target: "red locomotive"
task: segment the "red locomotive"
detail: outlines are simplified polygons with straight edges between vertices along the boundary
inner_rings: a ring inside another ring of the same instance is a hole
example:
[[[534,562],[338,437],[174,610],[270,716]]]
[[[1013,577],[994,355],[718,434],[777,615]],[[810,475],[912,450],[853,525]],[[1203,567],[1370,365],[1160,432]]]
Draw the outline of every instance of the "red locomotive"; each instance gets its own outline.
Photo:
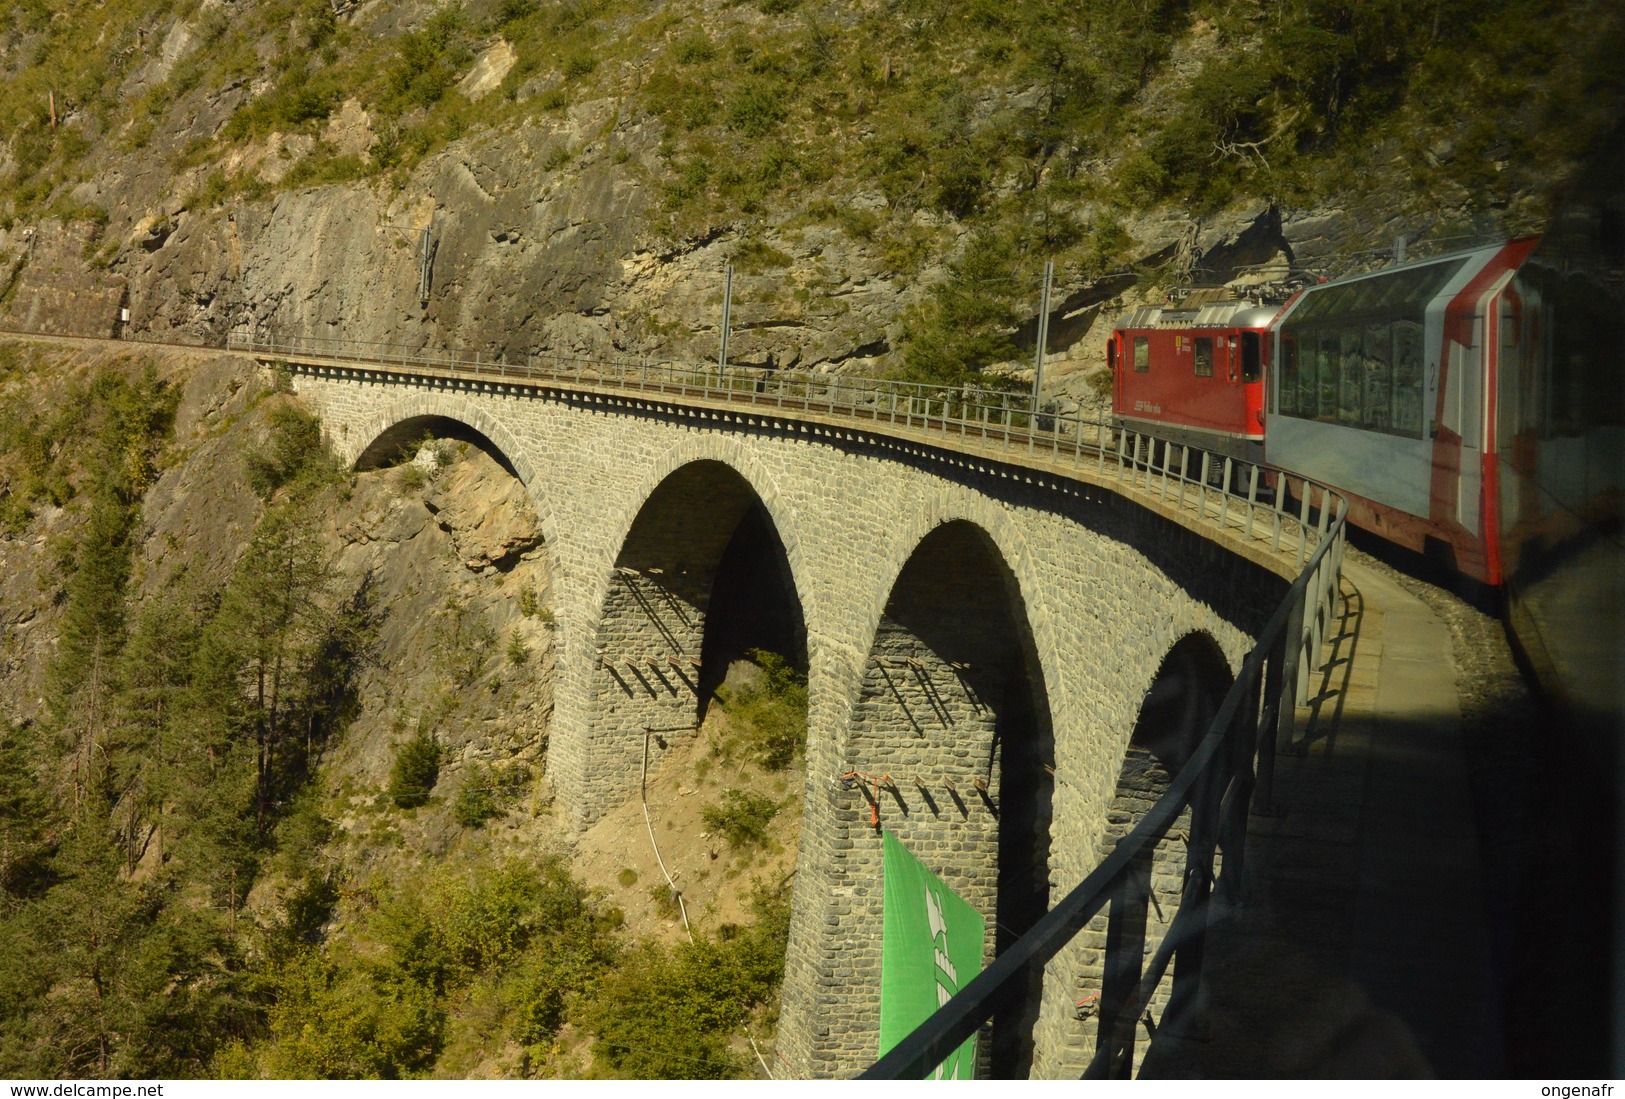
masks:
[[[1107,344],[1108,361],[1114,372],[1114,414],[1120,426],[1150,430],[1177,443],[1195,446],[1254,463],[1263,461],[1264,427],[1264,379],[1268,358],[1268,328],[1280,308],[1221,289],[1193,290],[1179,302],[1139,308],[1122,318]]]

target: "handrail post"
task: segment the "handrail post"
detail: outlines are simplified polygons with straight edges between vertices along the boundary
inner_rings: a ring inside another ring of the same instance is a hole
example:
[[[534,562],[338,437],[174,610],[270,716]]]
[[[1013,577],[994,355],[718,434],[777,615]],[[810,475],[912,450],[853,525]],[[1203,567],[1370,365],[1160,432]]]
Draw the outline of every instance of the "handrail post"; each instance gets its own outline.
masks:
[[[1248,508],[1244,531],[1244,537],[1250,539],[1252,535],[1256,508],[1256,501],[1259,473],[1259,467],[1255,464],[1251,464],[1249,468]]]
[[[1085,1078],[1128,1079],[1132,1077],[1136,1033],[1143,1007],[1138,998],[1145,944],[1147,910],[1151,886],[1152,852],[1146,849],[1135,856],[1124,869],[1113,892],[1108,919],[1096,1048],[1093,1060],[1085,1074]]]
[[[1285,646],[1285,658],[1283,662],[1276,726],[1276,753],[1291,749],[1295,736],[1295,711],[1300,695],[1299,673],[1301,656],[1304,646],[1303,628],[1307,590],[1294,598],[1289,612],[1281,643]]]
[[[1276,473],[1276,486],[1273,503],[1274,527],[1272,542],[1272,552],[1279,552],[1284,525],[1284,520],[1282,504],[1283,497],[1289,490],[1290,484],[1288,476],[1284,473]]]
[[[1221,752],[1210,761],[1207,772],[1194,791],[1190,807],[1190,823],[1179,909],[1189,922],[1190,934],[1176,943],[1169,999],[1163,1015],[1164,1026],[1172,1026],[1177,1033],[1192,1037],[1205,1037],[1205,1022],[1201,1014],[1201,986],[1211,894],[1213,890],[1215,851],[1224,823],[1221,819],[1226,776],[1230,762]],[[1231,876],[1230,853],[1226,847],[1225,877]]]
[[[1232,909],[1242,904],[1245,872],[1247,823],[1255,787],[1255,759],[1259,745],[1260,702],[1263,684],[1256,675],[1250,682],[1245,700],[1234,716],[1228,733],[1231,747],[1230,771],[1231,790],[1222,807],[1223,811],[1219,822],[1219,842],[1224,852],[1225,866],[1218,883],[1221,900]]]
[[[1276,751],[1288,649],[1285,630],[1274,643],[1266,657],[1258,723],[1255,731],[1257,760],[1256,769],[1257,776],[1252,801],[1253,811],[1267,815],[1274,813],[1273,794]]]
[[[1311,489],[1310,484],[1306,479],[1303,483],[1302,499],[1300,503],[1299,516],[1299,545],[1297,561],[1300,566],[1308,559],[1307,536]]]

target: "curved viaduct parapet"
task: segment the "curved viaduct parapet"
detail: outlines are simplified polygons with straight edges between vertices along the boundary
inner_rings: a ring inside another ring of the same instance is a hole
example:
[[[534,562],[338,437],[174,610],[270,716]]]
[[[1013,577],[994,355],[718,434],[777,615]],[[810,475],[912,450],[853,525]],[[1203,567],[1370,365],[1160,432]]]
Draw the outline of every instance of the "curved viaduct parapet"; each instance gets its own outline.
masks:
[[[423,389],[388,404],[384,410],[361,419],[355,428],[340,421],[341,432],[336,436],[329,430],[329,441],[344,466],[359,470],[374,468],[426,433],[457,437],[466,433],[524,485],[540,520],[545,543],[554,544],[558,531],[550,502],[545,496],[526,448],[500,420],[469,398],[437,390]]]

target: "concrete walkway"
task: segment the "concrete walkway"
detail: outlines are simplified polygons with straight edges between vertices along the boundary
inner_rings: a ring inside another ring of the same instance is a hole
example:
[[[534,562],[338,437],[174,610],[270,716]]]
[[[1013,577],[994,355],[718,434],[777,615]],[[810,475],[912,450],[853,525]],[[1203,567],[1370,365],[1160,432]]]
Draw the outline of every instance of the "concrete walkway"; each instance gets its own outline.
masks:
[[[1308,706],[1298,710],[1297,750],[1279,758],[1273,812],[1255,817],[1249,833],[1247,894],[1241,908],[1221,915],[1209,942],[1204,1039],[1158,1036],[1147,1052],[1142,1075],[1149,1077],[1493,1077],[1501,1073],[1501,980],[1493,970],[1486,902],[1461,729],[1450,633],[1427,606],[1386,577],[1352,562],[1344,568],[1344,616],[1323,650]]]

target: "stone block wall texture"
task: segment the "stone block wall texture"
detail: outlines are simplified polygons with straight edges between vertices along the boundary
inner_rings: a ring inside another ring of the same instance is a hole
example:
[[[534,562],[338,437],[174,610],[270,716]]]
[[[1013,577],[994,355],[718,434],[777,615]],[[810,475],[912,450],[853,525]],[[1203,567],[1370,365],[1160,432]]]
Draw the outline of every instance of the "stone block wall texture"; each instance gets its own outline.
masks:
[[[436,424],[459,424],[489,439],[535,500],[554,572],[559,645],[548,769],[567,819],[581,827],[638,788],[644,726],[677,726],[695,719],[698,656],[715,567],[741,514],[759,500],[783,545],[807,630],[809,719],[805,804],[777,1050],[801,1076],[849,1077],[876,1058],[880,874],[874,781],[845,775],[891,776],[878,795],[881,822],[985,914],[991,955],[1000,896],[1000,800],[1032,797],[1031,774],[1054,775],[1045,806],[1024,825],[1047,855],[1035,873],[1051,904],[1092,870],[1109,840],[1108,814],[1137,715],[1164,658],[1181,637],[1201,631],[1236,669],[1286,588],[1282,577],[1104,484],[1034,472],[902,438],[775,413],[746,413],[605,394],[307,367],[296,370],[295,388],[319,413],[338,452],[355,462],[377,441]],[[1080,943],[1049,966],[1025,1064],[1033,1077],[1074,1074],[1094,1035],[1073,1011],[1085,947]],[[1023,758],[1020,788],[1000,788],[1005,759]]]

